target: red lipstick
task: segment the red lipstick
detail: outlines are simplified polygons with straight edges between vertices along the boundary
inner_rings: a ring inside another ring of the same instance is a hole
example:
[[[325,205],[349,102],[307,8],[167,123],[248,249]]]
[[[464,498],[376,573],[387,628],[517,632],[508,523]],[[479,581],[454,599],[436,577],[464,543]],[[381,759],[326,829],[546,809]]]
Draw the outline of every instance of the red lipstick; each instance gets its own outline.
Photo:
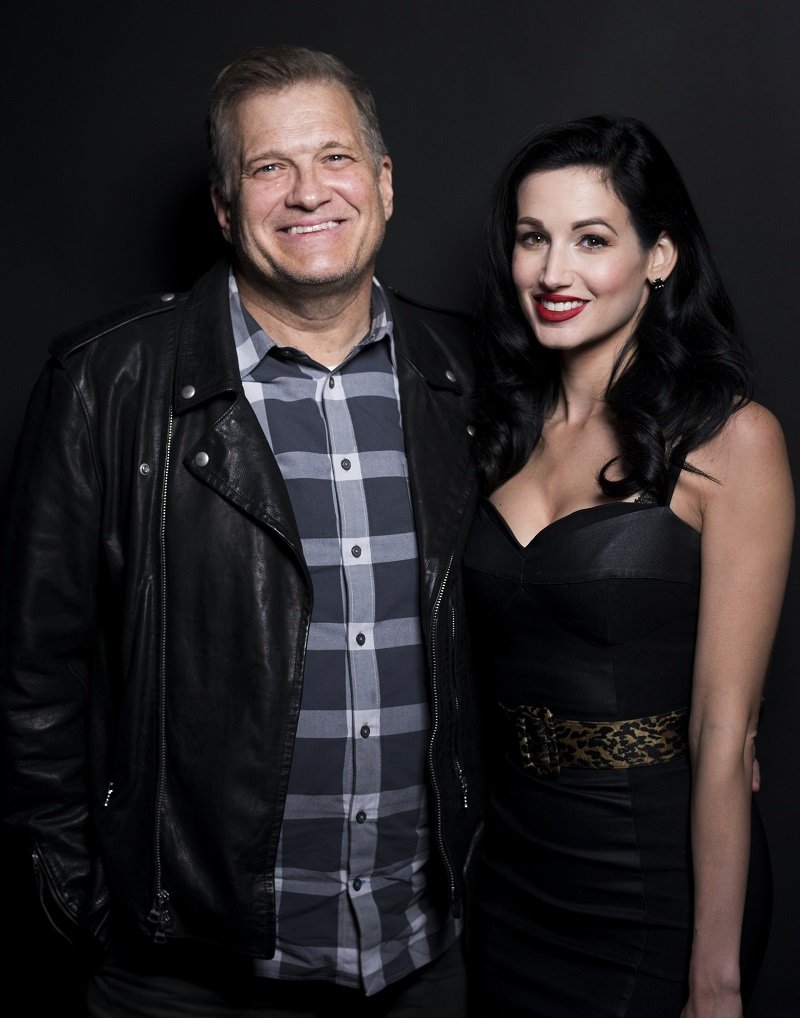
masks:
[[[537,314],[543,321],[556,323],[571,319],[580,314],[588,302],[579,298],[568,295],[554,294],[539,294],[534,297]],[[554,310],[544,306],[545,300],[549,305],[558,304],[578,304],[563,310]]]

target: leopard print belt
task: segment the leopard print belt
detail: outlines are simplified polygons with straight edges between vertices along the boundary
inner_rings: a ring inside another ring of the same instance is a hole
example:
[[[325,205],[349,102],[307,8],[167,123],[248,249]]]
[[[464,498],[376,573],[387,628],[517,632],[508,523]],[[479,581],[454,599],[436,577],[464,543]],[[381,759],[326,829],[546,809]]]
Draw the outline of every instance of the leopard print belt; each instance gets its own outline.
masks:
[[[524,768],[533,770],[541,777],[557,777],[561,768],[623,768],[647,766],[672,760],[687,751],[688,708],[639,718],[615,721],[583,721],[555,718],[549,708],[524,705],[512,707],[498,704],[507,722],[511,750]]]

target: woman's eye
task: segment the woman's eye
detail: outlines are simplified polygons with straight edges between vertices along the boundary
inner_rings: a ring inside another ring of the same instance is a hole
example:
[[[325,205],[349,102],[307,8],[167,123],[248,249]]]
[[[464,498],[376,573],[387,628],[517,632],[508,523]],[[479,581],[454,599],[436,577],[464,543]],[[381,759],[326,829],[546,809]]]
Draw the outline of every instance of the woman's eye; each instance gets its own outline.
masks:
[[[542,245],[546,242],[546,238],[542,233],[536,232],[527,232],[529,233],[521,234],[518,238],[518,243],[527,247],[534,247]]]
[[[590,249],[596,249],[604,247],[608,245],[608,243],[606,239],[597,235],[586,235],[580,238],[580,245]]]

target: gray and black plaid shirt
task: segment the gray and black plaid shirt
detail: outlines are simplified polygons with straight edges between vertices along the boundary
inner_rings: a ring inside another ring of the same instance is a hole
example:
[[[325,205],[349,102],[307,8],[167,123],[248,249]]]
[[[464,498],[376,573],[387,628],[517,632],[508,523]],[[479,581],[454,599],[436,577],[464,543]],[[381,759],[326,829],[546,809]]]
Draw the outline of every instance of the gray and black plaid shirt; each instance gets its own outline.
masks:
[[[301,709],[276,867],[277,947],[274,959],[256,961],[256,973],[267,977],[329,980],[373,994],[444,952],[457,933],[446,908],[443,881],[434,871],[432,836],[426,789],[426,759],[430,720],[419,610],[418,554],[410,496],[388,303],[377,280],[373,285],[371,330],[338,367],[330,371],[299,351],[274,344],[243,307],[231,273],[230,306],[242,383],[286,481],[314,591]]]

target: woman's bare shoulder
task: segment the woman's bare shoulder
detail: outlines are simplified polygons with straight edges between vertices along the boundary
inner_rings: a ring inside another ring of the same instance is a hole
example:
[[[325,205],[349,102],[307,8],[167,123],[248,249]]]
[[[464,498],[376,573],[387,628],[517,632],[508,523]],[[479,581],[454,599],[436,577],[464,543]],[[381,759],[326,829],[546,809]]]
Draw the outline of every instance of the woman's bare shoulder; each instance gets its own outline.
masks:
[[[756,401],[751,401],[732,414],[718,435],[690,455],[690,459],[693,464],[723,484],[744,469],[750,476],[761,471],[771,472],[779,465],[784,465],[787,457],[784,433],[778,417],[769,409]]]
[[[732,443],[737,449],[741,447],[742,451],[752,453],[760,450],[765,452],[774,446],[781,448],[785,445],[783,429],[777,417],[770,409],[752,400],[733,414],[723,429],[722,436]]]

